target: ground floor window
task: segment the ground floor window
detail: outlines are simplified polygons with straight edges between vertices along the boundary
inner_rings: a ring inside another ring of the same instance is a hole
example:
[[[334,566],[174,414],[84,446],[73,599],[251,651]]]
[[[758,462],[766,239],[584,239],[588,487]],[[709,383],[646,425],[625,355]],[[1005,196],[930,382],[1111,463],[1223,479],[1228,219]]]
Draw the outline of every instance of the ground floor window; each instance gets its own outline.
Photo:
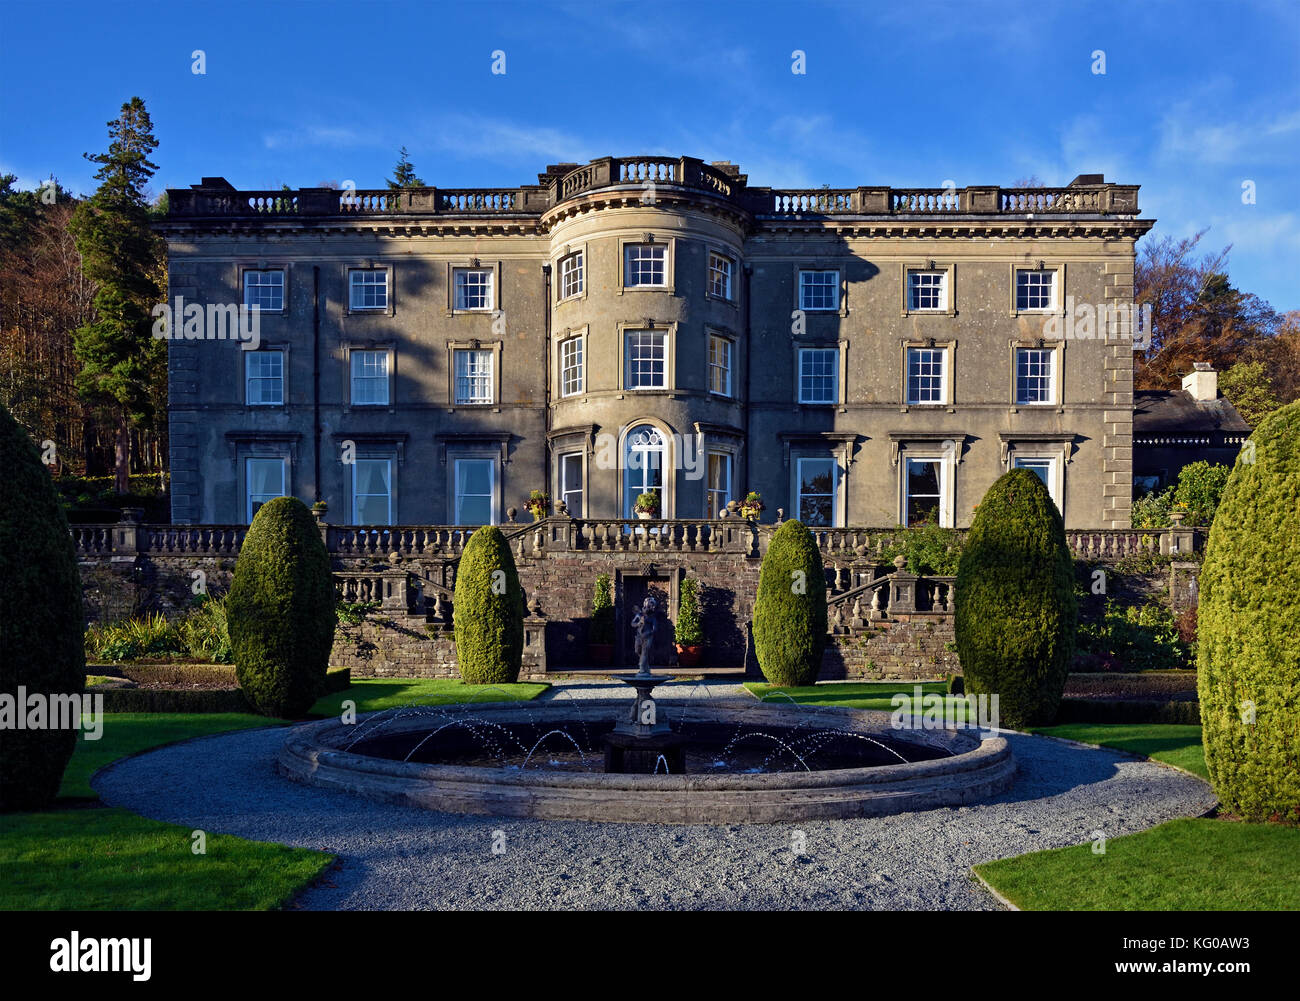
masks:
[[[838,468],[834,458],[799,458],[797,465],[797,505],[798,519],[807,526],[831,526],[835,524],[836,496]]]
[[[392,508],[392,460],[385,458],[357,458],[352,464],[352,511],[354,523],[360,525],[389,525],[393,523]]]
[[[454,468],[455,500],[455,524],[468,526],[492,524],[496,523],[495,483],[496,469],[494,460],[483,458],[455,459]]]
[[[1014,456],[1012,463],[1012,468],[1019,468],[1028,469],[1040,478],[1048,490],[1059,511],[1061,510],[1061,499],[1058,495],[1058,459],[1050,456]]]
[[[560,499],[565,503],[568,514],[574,517],[584,517],[583,454],[578,451],[560,455],[559,484]]]
[[[706,503],[705,518],[716,518],[732,499],[732,456],[728,453],[709,453],[707,457]]]
[[[948,470],[944,459],[936,457],[906,458],[904,489],[904,524],[908,526],[931,523],[951,528],[951,513],[947,502]]]
[[[286,461],[282,457],[260,458],[246,459],[246,515],[250,523],[262,505],[272,499],[287,495]]]
[[[666,501],[664,494],[664,472],[666,445],[663,434],[652,425],[639,425],[629,431],[625,439],[624,460],[624,489],[623,518],[635,518],[635,500],[640,493],[653,491],[660,495],[660,516],[667,516]]]

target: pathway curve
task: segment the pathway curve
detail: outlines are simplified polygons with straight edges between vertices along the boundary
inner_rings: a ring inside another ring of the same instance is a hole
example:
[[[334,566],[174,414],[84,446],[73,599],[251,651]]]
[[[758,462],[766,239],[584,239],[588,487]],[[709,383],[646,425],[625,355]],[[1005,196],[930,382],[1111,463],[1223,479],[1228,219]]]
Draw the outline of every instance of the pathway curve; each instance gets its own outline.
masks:
[[[93,784],[105,803],[196,829],[323,850],[339,855],[344,865],[327,882],[304,891],[297,903],[311,909],[631,908],[986,909],[1000,906],[969,874],[973,863],[1088,841],[1098,829],[1111,839],[1173,818],[1200,815],[1216,803],[1210,787],[1197,778],[1162,764],[1040,737],[1007,733],[1020,769],[1013,789],[988,803],[887,817],[772,825],[672,826],[524,820],[454,815],[374,802],[346,793],[298,785],[276,775],[273,762],[287,731],[279,727],[196,739],[127,758],[98,773]],[[792,851],[797,831],[803,831],[804,853]]]

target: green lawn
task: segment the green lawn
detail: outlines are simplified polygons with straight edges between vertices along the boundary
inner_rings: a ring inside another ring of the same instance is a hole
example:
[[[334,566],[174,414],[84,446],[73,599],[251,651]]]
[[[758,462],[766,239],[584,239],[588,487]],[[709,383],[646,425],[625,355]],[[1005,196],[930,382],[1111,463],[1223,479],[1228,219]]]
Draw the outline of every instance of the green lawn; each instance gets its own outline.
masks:
[[[1167,822],[1148,831],[1107,840],[1104,854],[1093,854],[1092,843],[1046,851],[978,865],[974,870],[1008,900],[1025,910],[1300,910],[1300,827],[1269,824],[1250,824],[1212,819],[1184,819]]]
[[[281,906],[302,886],[316,878],[334,858],[327,853],[243,840],[233,836],[207,833],[205,854],[193,854],[191,829],[149,820],[122,809],[65,807],[41,813],[5,815],[0,838],[0,868],[6,875],[0,883],[0,910],[213,910],[271,909]]]
[[[914,683],[902,682],[849,682],[785,688],[758,682],[745,682],[744,687],[758,699],[774,704],[791,701],[802,704],[834,706],[891,712],[896,711],[891,698],[896,694],[914,695],[914,689],[919,686],[922,695],[944,694],[947,688],[943,682]],[[954,710],[964,713],[968,705],[963,698],[947,715],[954,716]]]
[[[312,708],[312,713],[321,716],[340,715],[343,700],[354,700],[359,713],[396,707],[409,703],[440,705],[470,702],[526,701],[535,698],[550,687],[548,683],[525,682],[492,686],[467,685],[457,679],[357,679],[349,689],[323,697]]]
[[[1075,723],[1032,729],[1035,733],[1104,746],[1139,754],[1176,766],[1208,780],[1208,773],[1203,753],[1201,727],[1194,725],[1146,724],[1102,724]]]

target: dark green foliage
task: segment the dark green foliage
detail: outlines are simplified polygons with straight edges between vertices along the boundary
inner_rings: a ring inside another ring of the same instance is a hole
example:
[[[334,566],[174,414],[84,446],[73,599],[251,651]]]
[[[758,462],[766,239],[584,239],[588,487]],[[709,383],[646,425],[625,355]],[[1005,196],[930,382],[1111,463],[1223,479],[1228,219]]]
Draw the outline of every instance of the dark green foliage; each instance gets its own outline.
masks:
[[[933,521],[927,521],[907,528],[899,527],[895,535],[882,550],[880,557],[883,562],[892,564],[896,556],[905,556],[905,567],[909,572],[920,575],[950,576],[955,574],[964,543],[964,535],[957,530],[941,527]]]
[[[698,601],[698,582],[692,578],[684,578],[680,584],[678,616],[675,628],[676,643],[685,646],[694,646],[703,642],[703,632]]]
[[[393,177],[387,181],[387,185],[390,190],[396,190],[404,188],[416,188],[425,186],[425,182],[417,176],[406,147],[402,146],[399,152],[399,158],[394,168]]]
[[[1173,724],[1200,725],[1200,705],[1194,701],[1165,701],[1141,699],[1096,699],[1068,697],[1061,699],[1055,720],[1056,724],[1072,723],[1155,724]]]
[[[263,504],[256,514],[239,553],[226,606],[228,630],[240,685],[251,702],[261,714],[292,718],[302,717],[322,693],[335,631],[335,591],[328,554],[314,519],[305,505],[296,498],[280,497]]]
[[[1203,716],[1205,753],[1210,779],[1224,808],[1249,820],[1300,819],[1300,402],[1276,410],[1261,422],[1233,469],[1210,534],[1201,575],[1198,617],[1198,690]]]
[[[774,534],[762,563],[753,621],[755,655],[768,683],[780,686],[801,686],[815,683],[820,667],[827,634],[827,615],[824,570],[820,552],[809,530],[799,520],[787,520]]]
[[[1077,618],[1072,557],[1065,541],[1062,519],[1039,477],[1021,468],[1003,475],[991,486],[978,507],[959,563],[955,591],[955,625],[957,648],[968,694],[997,694],[1002,724],[1016,728],[1053,722],[1073,652]]]
[[[34,444],[7,411],[0,406],[0,666],[0,692],[16,701],[19,688],[47,697],[81,693],[85,674],[82,595],[75,551],[55,489]],[[0,729],[0,811],[40,809],[54,797],[77,740],[77,729],[14,729],[7,725]],[[15,704],[14,712],[24,712],[25,706]]]
[[[453,613],[456,650],[461,679],[468,684],[506,684],[518,681],[522,661],[524,600],[514,560],[507,542],[497,526],[484,526],[475,531],[464,549],[456,575]]]
[[[164,689],[118,688],[95,693],[103,695],[105,713],[247,713],[257,711],[251,705],[244,692],[237,688],[223,689]]]
[[[955,674],[947,676],[946,685],[946,690],[948,694],[961,695],[965,694],[965,687],[964,680],[962,675]]]
[[[1113,670],[1130,671],[1183,669],[1191,666],[1191,648],[1180,636],[1177,620],[1165,605],[1150,601],[1141,606],[1122,605],[1106,600],[1103,614],[1093,621],[1080,622],[1077,633],[1077,647],[1080,652],[1099,659]]]
[[[611,583],[609,575],[601,574],[596,578],[592,607],[592,615],[589,636],[589,643],[597,645],[613,645],[615,628],[614,609],[611,593]]]

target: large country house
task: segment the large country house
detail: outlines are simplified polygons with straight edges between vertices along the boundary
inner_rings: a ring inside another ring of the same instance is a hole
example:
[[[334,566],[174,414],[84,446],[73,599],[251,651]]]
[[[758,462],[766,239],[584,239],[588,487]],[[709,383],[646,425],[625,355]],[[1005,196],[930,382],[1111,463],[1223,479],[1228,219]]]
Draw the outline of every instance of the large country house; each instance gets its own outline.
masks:
[[[1071,529],[1129,526],[1133,467],[1132,311],[1135,243],[1154,223],[1138,217],[1137,188],[1084,174],[1062,188],[776,189],[754,187],[733,163],[642,155],[549,166],[535,184],[505,189],[447,189],[238,191],[221,177],[168,193],[169,295],[182,311],[168,333],[173,521],[180,523],[246,523],[264,499],[284,494],[327,503],[331,523],[360,525],[496,523],[539,489],[575,518],[628,518],[639,493],[657,491],[663,518],[709,519],[750,491],[760,491],[768,512],[823,525],[968,524],[984,491],[1007,468],[1028,467],[1043,477]],[[241,304],[257,308],[255,340],[214,337],[214,321]],[[180,324],[186,302],[209,321]]]

